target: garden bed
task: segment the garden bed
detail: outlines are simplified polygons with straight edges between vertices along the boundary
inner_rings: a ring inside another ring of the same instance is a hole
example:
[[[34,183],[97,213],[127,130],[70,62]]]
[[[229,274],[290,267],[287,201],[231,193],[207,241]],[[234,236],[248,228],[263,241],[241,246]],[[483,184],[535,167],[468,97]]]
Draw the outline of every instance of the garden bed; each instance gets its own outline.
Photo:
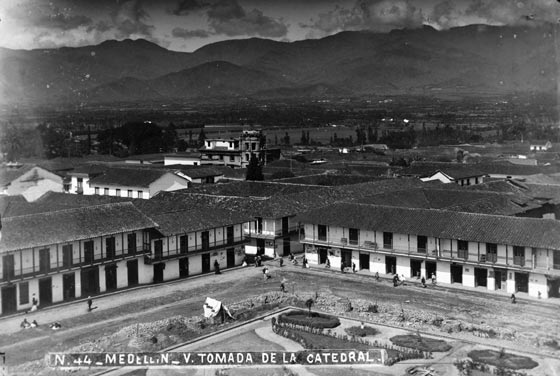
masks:
[[[430,338],[421,336],[417,334],[410,334],[406,335],[398,335],[390,338],[391,342],[398,346],[415,349],[420,351],[427,352],[445,352],[449,351],[452,347],[448,343],[443,340]]]
[[[281,324],[288,324],[304,326],[308,327],[321,329],[328,328],[334,328],[340,325],[340,321],[337,317],[313,312],[309,313],[304,311],[294,310],[282,314],[278,316],[278,322]]]
[[[522,369],[531,369],[537,367],[538,363],[528,357],[509,353],[506,353],[504,350],[500,351],[486,349],[484,350],[473,350],[466,355],[475,362],[482,363],[502,368],[506,368],[515,370]]]
[[[375,328],[368,326],[360,327],[362,326],[354,326],[345,329],[346,334],[351,335],[349,336],[361,337],[378,335],[381,332]]]

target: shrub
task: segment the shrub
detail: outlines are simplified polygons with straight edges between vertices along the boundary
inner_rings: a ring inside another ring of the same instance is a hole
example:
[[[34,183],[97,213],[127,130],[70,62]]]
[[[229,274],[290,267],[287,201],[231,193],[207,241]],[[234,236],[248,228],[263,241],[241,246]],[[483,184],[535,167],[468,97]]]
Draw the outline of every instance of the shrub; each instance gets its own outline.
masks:
[[[353,326],[355,327],[346,328],[345,331],[348,335],[353,336],[360,337],[371,336],[379,334],[379,331],[375,328],[368,326],[364,326],[363,328],[359,326]]]
[[[473,350],[466,355],[471,358],[475,362],[479,362],[498,367],[507,368],[515,370],[520,369],[529,369],[537,367],[539,364],[528,357],[509,353],[506,353],[502,348],[502,351],[498,351],[486,349],[487,350]]]
[[[324,328],[332,328],[336,327],[340,325],[340,320],[336,317],[328,315],[312,312],[310,317],[308,313],[301,311],[297,311],[293,310],[282,314],[278,316],[278,323],[287,323],[291,324],[323,329]]]
[[[435,339],[431,338],[423,337],[419,335],[398,335],[390,338],[391,342],[399,346],[416,349],[416,350],[428,352],[444,352],[448,351],[452,348],[448,343],[443,340]]]

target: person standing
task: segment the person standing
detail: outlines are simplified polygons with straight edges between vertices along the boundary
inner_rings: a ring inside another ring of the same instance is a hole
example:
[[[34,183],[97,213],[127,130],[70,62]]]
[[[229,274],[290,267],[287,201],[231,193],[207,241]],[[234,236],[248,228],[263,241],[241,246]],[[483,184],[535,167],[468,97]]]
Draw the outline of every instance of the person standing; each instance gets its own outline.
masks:
[[[426,285],[426,281],[424,277],[425,276],[422,276],[421,281],[423,287],[425,288],[427,287]]]
[[[88,312],[91,312],[92,311],[92,307],[93,301],[91,297],[92,296],[88,296],[87,304],[88,306]]]
[[[217,260],[215,260],[214,264],[215,274],[221,274],[220,270],[220,266]]]
[[[356,265],[353,261],[352,265],[352,269],[353,273],[356,273]]]

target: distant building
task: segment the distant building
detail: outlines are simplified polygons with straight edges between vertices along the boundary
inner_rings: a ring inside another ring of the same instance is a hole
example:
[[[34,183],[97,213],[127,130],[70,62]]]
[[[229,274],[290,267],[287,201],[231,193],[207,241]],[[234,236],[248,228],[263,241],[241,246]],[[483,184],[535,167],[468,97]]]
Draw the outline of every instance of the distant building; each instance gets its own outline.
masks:
[[[265,138],[260,130],[244,130],[239,138],[218,138],[206,139],[203,146],[199,150],[201,154],[201,165],[218,165],[236,168],[244,168],[248,165],[252,155],[256,155],[259,159],[264,161],[265,157]]]
[[[552,145],[550,141],[538,141],[530,144],[530,150],[533,151],[546,151],[552,148]]]
[[[201,164],[201,153],[197,152],[179,152],[181,153],[167,154],[164,157],[164,166],[173,165],[186,165],[197,166]]]
[[[64,186],[62,177],[50,171],[38,166],[28,165],[15,165],[13,166],[3,166],[0,169],[0,194],[13,196],[16,195],[22,195],[28,201],[33,201],[39,198],[48,192],[63,192]]]
[[[453,169],[455,168],[446,168],[445,170],[441,169],[430,175],[420,179],[424,182],[438,180],[444,183],[454,183],[459,185],[464,186],[479,184],[483,183],[484,177],[486,174],[471,169],[461,168]]]

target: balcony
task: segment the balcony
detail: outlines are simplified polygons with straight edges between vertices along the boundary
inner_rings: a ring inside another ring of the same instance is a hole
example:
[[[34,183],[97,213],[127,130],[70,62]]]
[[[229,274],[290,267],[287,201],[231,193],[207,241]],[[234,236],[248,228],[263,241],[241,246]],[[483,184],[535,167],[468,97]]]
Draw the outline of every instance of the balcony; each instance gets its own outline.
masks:
[[[513,259],[513,264],[519,266],[525,266],[525,260],[524,256],[514,256]]]
[[[479,262],[487,262],[496,263],[497,261],[497,254],[481,254],[479,257]]]
[[[244,236],[240,236],[238,237],[230,238],[229,241],[222,241],[203,244],[199,244],[183,248],[183,252],[179,249],[175,249],[163,251],[160,254],[156,255],[151,252],[143,256],[145,264],[150,264],[171,259],[180,258],[192,255],[220,249],[228,248],[247,243],[249,240]]]
[[[464,249],[463,250],[459,249],[457,253],[457,257],[463,259],[467,260],[469,255],[468,252],[468,250]]]
[[[22,280],[37,277],[41,277],[74,270],[87,267],[106,264],[114,262],[133,258],[150,253],[150,249],[148,243],[143,246],[136,249],[135,252],[130,252],[117,254],[112,257],[101,257],[95,258],[91,261],[84,261],[84,255],[82,254],[81,261],[74,262],[70,265],[63,265],[61,258],[59,265],[49,265],[49,270],[40,270],[40,264],[35,265],[35,268],[31,267],[16,269],[9,275],[0,277],[0,282],[5,282]]]

